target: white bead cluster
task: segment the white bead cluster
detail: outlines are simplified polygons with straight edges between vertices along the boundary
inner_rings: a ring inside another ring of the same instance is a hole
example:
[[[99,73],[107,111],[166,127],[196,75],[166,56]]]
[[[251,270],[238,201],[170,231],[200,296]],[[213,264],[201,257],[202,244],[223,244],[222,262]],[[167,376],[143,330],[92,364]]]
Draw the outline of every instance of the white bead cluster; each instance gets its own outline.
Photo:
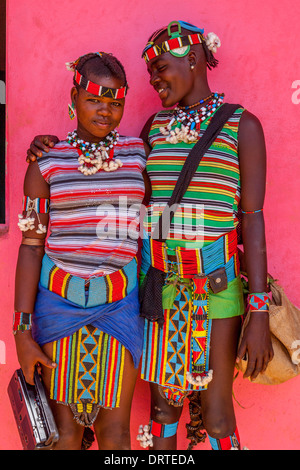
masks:
[[[171,123],[165,128],[161,127],[160,130],[161,133],[166,136],[166,141],[172,144],[175,144],[182,141],[183,142],[187,143],[196,142],[198,137],[198,132],[193,130],[192,130],[187,126],[182,125],[181,128],[177,127],[173,130],[171,130],[172,124]]]
[[[24,215],[20,214],[18,216],[19,220],[18,225],[19,229],[24,232],[29,230],[33,230],[35,227],[35,218],[28,217],[24,217],[22,216]]]
[[[138,434],[136,439],[140,442],[140,445],[142,448],[151,447],[153,446],[153,436],[150,432],[150,425],[140,425],[139,428],[139,434]]]
[[[37,234],[47,233],[47,229],[40,221],[36,205],[37,198],[33,200],[29,199],[29,202],[25,218],[22,214],[18,214],[19,221],[18,222],[18,226],[20,230],[24,232],[30,230],[34,230],[35,228],[35,218],[31,217],[32,211],[36,212],[37,217],[38,221],[38,228],[36,231]]]
[[[23,217],[22,213],[21,215],[20,213],[18,216],[19,220],[18,225],[19,229],[24,232],[30,230],[34,230],[35,228],[35,218],[27,217]],[[38,234],[46,233],[47,230],[45,226],[40,223],[39,222],[37,231],[35,232]]]
[[[46,230],[46,226],[45,226],[40,223],[38,225],[38,230],[36,230],[36,233],[40,234],[45,233],[46,233],[47,229]]]
[[[211,32],[209,33],[208,33],[205,39],[206,44],[208,48],[212,53],[216,53],[218,48],[221,46],[221,42],[220,39],[215,33]]]
[[[224,99],[224,95],[222,94],[214,93],[212,99],[198,110],[190,109],[195,107],[195,105],[191,106],[188,110],[183,109],[178,106],[174,109],[174,115],[166,127],[160,127],[159,130],[166,137],[166,141],[172,144],[175,144],[180,142],[191,143],[197,141],[200,133],[196,130],[200,123],[204,121],[213,114],[216,109],[221,105]],[[172,128],[176,123],[176,126],[173,130]]]
[[[189,372],[187,372],[186,377],[187,381],[193,385],[199,386],[204,386],[208,384],[212,380],[213,376],[213,370],[209,370],[206,376],[202,376],[198,375],[194,376]]]

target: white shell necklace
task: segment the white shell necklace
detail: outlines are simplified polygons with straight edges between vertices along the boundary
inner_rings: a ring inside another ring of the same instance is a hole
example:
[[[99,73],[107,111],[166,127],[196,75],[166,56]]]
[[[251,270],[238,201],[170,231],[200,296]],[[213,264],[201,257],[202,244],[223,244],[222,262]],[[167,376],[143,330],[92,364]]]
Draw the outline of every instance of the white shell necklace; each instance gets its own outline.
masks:
[[[100,143],[91,143],[79,138],[76,129],[73,132],[69,132],[67,138],[67,142],[78,150],[79,154],[78,161],[80,163],[78,170],[86,176],[94,174],[102,169],[107,172],[116,170],[124,164],[119,159],[113,160],[114,148],[119,139],[119,133],[115,130],[111,131]]]
[[[184,108],[177,106],[174,110],[174,115],[166,127],[160,127],[160,132],[166,137],[166,141],[172,144],[175,144],[179,142],[191,143],[197,141],[199,137],[201,123],[214,113],[214,112],[223,102],[224,98],[224,94],[213,93],[212,95],[196,104]],[[207,101],[207,103],[198,110],[193,109]],[[174,130],[171,126],[175,126]]]

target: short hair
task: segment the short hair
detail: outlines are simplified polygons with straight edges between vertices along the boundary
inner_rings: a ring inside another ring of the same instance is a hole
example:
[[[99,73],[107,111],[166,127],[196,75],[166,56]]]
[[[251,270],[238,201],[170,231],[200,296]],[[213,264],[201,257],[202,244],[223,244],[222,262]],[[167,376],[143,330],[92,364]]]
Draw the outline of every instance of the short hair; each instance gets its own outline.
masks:
[[[116,57],[109,53],[101,53],[89,53],[83,56],[81,56],[76,66],[76,69],[79,73],[87,78],[92,74],[99,76],[104,76],[113,77],[118,79],[124,82],[124,86],[126,85],[127,81],[126,75],[124,67],[120,61]],[[78,84],[76,83],[74,78],[74,84],[78,89]]]

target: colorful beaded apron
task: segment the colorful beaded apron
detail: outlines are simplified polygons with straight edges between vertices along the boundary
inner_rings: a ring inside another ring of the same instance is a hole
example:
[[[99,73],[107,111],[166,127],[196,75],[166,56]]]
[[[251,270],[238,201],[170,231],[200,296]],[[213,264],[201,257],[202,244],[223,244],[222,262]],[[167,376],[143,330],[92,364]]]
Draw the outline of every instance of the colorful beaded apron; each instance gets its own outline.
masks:
[[[52,370],[50,394],[50,398],[69,405],[77,422],[85,426],[91,426],[96,418],[100,407],[111,408],[119,406],[122,385],[125,353],[125,347],[116,339],[112,336],[91,325],[86,325],[72,335],[53,342],[53,361],[57,363],[57,367]],[[124,299],[132,290],[136,284],[137,261],[136,257],[125,267],[109,275],[93,278],[88,280],[72,275],[57,267],[49,257],[45,255],[43,262],[40,280],[42,286],[79,306],[91,307]],[[87,284],[89,296],[86,295]]]
[[[237,238],[236,229],[227,234],[201,249],[188,249],[178,246],[174,250],[177,260],[176,264],[168,262],[167,248],[166,244],[147,238],[143,239],[142,267],[142,273],[146,274],[150,264],[166,273],[165,284],[163,290],[164,325],[160,327],[156,322],[145,321],[143,355],[142,364],[142,379],[159,384],[162,388],[165,397],[173,404],[182,404],[183,399],[190,391],[206,389],[213,373],[209,369],[209,356],[211,325],[209,317],[209,299],[210,275],[214,271],[224,267],[228,283],[237,277],[239,270],[239,264],[237,252]]]

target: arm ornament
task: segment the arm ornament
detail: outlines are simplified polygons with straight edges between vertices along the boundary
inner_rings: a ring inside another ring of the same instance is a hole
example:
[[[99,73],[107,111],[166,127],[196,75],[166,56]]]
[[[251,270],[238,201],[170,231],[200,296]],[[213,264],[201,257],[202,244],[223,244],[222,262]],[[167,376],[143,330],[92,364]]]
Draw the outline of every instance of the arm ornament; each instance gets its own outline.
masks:
[[[31,330],[32,326],[32,319],[31,321],[32,315],[33,314],[21,312],[14,312],[13,319],[13,333],[16,334],[18,330],[19,331],[25,332],[23,331]]]
[[[24,196],[23,201],[23,212],[27,212],[25,218],[22,213],[18,215],[19,219],[18,225],[21,231],[33,230],[35,227],[35,218],[31,216],[33,211],[36,213],[38,221],[38,228],[35,232],[39,234],[46,233],[47,229],[46,226],[42,225],[38,214],[44,214],[49,213],[49,199],[40,198],[36,198],[32,200],[29,196]]]
[[[261,210],[249,211],[245,211],[241,210],[242,214],[249,214],[258,213],[263,211],[263,209],[259,209]]]
[[[262,293],[253,293],[249,294],[249,300],[248,300],[250,308],[250,311],[254,310],[257,311],[268,311],[269,309],[270,299],[268,294],[264,292]]]
[[[35,238],[31,238],[23,237],[22,240],[21,244],[23,245],[36,246],[44,246],[45,242],[45,239]]]

